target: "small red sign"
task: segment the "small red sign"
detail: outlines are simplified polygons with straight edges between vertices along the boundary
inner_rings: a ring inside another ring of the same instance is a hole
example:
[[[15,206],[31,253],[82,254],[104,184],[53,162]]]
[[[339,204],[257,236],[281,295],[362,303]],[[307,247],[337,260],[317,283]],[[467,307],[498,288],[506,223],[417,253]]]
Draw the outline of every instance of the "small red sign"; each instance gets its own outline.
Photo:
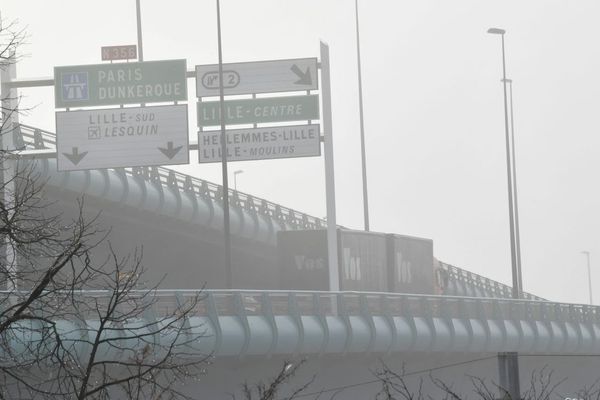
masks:
[[[102,61],[122,60],[137,59],[137,49],[136,45],[123,45],[121,46],[105,46],[101,47],[101,53]]]

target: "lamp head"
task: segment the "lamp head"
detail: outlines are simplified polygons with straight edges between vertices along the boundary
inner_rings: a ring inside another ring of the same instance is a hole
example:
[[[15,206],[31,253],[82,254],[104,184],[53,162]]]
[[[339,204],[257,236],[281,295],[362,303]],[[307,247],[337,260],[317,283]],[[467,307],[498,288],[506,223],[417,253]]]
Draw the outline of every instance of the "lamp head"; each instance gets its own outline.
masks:
[[[487,32],[487,33],[492,34],[497,34],[504,35],[506,31],[504,29],[496,28],[489,28]]]

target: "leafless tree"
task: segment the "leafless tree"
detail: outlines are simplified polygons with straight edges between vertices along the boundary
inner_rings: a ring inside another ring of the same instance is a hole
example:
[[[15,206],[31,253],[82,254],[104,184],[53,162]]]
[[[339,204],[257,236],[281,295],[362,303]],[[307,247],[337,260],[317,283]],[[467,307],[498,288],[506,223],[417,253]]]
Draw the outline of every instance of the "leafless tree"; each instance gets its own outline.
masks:
[[[383,361],[380,361],[381,367],[371,373],[381,382],[381,389],[376,395],[376,400],[421,400],[425,399],[422,389],[423,385],[423,380],[419,378],[419,383],[415,389],[410,389],[406,380],[404,366],[397,372],[388,367]]]
[[[245,383],[242,387],[245,400],[271,400],[280,399],[291,400],[295,399],[307,389],[313,382],[315,377],[297,387],[292,389],[285,397],[278,397],[279,393],[284,385],[290,383],[297,372],[305,362],[305,360],[301,360],[296,362],[285,361],[276,376],[265,382],[260,382],[253,384]]]
[[[110,245],[110,231],[100,228],[101,216],[86,216],[83,199],[73,206],[76,216],[70,218],[51,212],[51,202],[46,198],[44,177],[36,172],[35,161],[18,161],[18,149],[2,149],[0,153],[0,330],[0,398],[143,399],[189,398],[182,385],[202,376],[209,357],[200,353],[198,343],[204,336],[204,329],[191,321],[202,294],[198,293],[184,298],[162,296],[157,287],[144,287],[141,250],[124,257],[117,256]],[[3,23],[0,28],[0,68],[8,68],[16,59],[13,54],[27,36],[17,23]],[[21,112],[18,101],[3,101],[0,136],[13,135],[12,117]]]
[[[395,372],[381,361],[381,367],[373,373],[382,385],[375,399],[388,400],[419,400],[432,398],[428,395],[424,395],[423,386],[423,379],[419,378],[418,384],[409,384],[407,379],[411,375],[406,373],[403,366],[400,372]],[[529,380],[529,386],[521,396],[521,400],[549,400],[556,397],[559,387],[566,379],[558,380],[554,378],[553,373],[546,368],[537,371],[533,371]],[[470,376],[465,378],[470,379],[475,397],[481,400],[511,399],[509,391],[496,383],[479,377]],[[428,378],[434,387],[438,389],[442,400],[461,400],[469,398],[466,394],[457,392],[452,384],[437,377],[430,373]],[[586,391],[587,394],[596,393],[600,399],[600,388],[596,384]],[[593,397],[585,396],[586,400]]]

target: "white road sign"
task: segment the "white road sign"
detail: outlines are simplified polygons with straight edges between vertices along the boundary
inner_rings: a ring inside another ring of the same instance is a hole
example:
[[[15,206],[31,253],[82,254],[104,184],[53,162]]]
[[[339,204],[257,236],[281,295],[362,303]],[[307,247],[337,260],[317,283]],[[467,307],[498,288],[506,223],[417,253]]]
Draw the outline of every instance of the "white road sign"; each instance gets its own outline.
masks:
[[[227,161],[233,161],[256,160],[316,156],[320,156],[320,127],[317,123],[309,125],[285,126],[244,129],[227,130]],[[198,149],[200,163],[221,162],[220,130],[199,132]]]
[[[189,147],[187,105],[170,105],[163,106],[72,111],[66,112],[56,112],[57,151],[58,171],[66,171],[101,168],[185,164],[189,163]]]
[[[223,64],[224,95],[230,95],[311,90],[318,89],[317,62],[316,58],[280,60]],[[196,66],[196,97],[219,96],[219,71],[218,64],[213,65],[206,65]]]

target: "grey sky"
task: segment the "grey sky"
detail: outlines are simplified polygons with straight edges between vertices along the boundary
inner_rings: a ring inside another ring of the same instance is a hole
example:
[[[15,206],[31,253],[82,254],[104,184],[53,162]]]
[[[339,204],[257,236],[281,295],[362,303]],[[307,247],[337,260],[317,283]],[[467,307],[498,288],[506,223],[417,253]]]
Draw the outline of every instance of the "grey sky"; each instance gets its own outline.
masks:
[[[506,179],[499,38],[485,33],[489,26],[506,28],[508,76],[514,80],[515,116],[524,289],[548,298],[576,302],[588,301],[583,249],[592,252],[592,263],[600,266],[600,245],[598,238],[600,192],[598,188],[599,158],[600,58],[597,41],[597,21],[600,5],[596,0],[485,1],[481,0],[430,1],[360,0],[366,138],[372,230],[433,237],[437,258],[505,282],[510,282]],[[232,62],[318,56],[319,38],[331,45],[334,139],[339,223],[352,228],[362,228],[362,211],[353,0],[222,0],[224,62]],[[31,34],[25,58],[18,66],[19,77],[51,76],[53,65],[100,63],[100,46],[135,43],[135,0],[84,1],[80,0],[44,1],[3,0],[1,10],[4,19],[18,18]],[[186,58],[189,66],[217,62],[214,1],[142,0],[144,51],[145,60]],[[232,163],[229,171],[244,169],[238,180],[239,189],[321,217],[325,215],[323,159],[316,158]],[[25,90],[26,104],[38,106],[22,121],[55,131],[52,89]],[[220,165],[197,165],[194,152],[191,166],[178,169],[220,183]],[[190,136],[195,139],[195,110],[190,110]],[[594,273],[594,286],[600,299],[600,271]],[[195,101],[193,83],[189,80],[190,104]]]

